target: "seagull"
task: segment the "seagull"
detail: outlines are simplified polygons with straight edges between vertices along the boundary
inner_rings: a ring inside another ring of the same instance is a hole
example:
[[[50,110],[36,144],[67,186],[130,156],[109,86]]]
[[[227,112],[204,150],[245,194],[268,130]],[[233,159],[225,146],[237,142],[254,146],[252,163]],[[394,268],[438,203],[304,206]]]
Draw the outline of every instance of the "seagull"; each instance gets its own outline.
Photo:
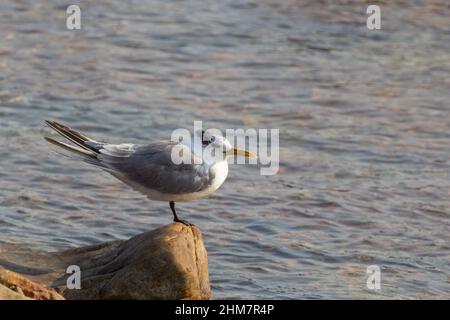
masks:
[[[129,186],[145,195],[152,200],[167,201],[174,217],[173,221],[189,225],[192,224],[178,218],[175,208],[175,202],[188,201],[205,197],[215,192],[224,182],[228,174],[227,156],[240,155],[251,158],[258,158],[249,151],[233,148],[230,142],[221,135],[211,134],[207,131],[201,131],[202,151],[201,155],[196,154],[194,148],[186,145],[179,141],[163,141],[140,145],[131,143],[111,144],[94,140],[66,126],[55,121],[45,120],[46,124],[62,136],[67,139],[67,142],[56,140],[50,137],[43,137],[50,143],[77,155],[80,160],[100,168],[109,173]],[[187,161],[177,164],[172,160],[172,153],[175,147],[178,152],[186,153],[191,161]],[[203,151],[207,148],[212,148],[217,156],[212,160],[206,161]]]

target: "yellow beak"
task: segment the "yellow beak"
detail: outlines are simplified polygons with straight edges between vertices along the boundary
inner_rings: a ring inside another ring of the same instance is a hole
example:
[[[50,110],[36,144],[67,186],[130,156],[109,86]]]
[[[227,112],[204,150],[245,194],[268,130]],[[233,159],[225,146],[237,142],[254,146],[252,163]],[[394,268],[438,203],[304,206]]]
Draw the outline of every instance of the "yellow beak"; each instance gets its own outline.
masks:
[[[250,151],[242,150],[234,148],[231,149],[231,150],[227,152],[227,155],[241,155],[246,157],[251,158],[257,159],[257,156],[251,152]]]

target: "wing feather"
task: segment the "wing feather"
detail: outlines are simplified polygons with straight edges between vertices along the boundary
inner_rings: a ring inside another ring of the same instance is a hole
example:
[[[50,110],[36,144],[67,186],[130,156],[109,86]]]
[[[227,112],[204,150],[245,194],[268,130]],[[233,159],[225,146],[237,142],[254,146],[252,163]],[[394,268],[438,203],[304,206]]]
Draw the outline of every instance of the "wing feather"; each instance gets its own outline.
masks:
[[[165,143],[156,143],[143,146],[135,146],[127,152],[122,151],[118,154],[109,152],[105,153],[101,152],[98,158],[101,163],[112,170],[112,174],[126,183],[133,187],[138,186],[140,190],[145,189],[154,190],[166,194],[180,194],[197,192],[207,188],[210,182],[214,177],[213,173],[209,171],[205,171],[203,166],[195,164],[175,164],[172,160],[171,156],[172,148],[178,143],[170,142]],[[123,156],[126,152],[127,156]]]

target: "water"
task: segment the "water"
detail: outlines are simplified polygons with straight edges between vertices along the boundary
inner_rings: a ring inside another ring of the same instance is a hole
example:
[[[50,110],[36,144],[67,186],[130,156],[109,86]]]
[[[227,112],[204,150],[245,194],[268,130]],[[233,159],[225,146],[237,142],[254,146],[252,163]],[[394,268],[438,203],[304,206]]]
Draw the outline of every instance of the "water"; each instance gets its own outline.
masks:
[[[1,2],[0,25],[0,241],[25,244],[35,249],[56,250],[129,237],[172,221],[167,202],[151,202],[107,174],[80,163],[56,155],[43,140],[43,119],[54,119],[70,125],[94,137],[113,142],[144,142],[167,138],[176,127],[192,128],[194,120],[204,120],[204,126],[222,128],[280,128],[280,172],[276,176],[261,176],[257,167],[231,166],[229,177],[219,192],[207,199],[178,204],[180,216],[196,223],[203,232],[209,254],[210,272],[214,298],[306,299],[311,298],[449,298],[450,138],[450,31],[449,10],[446,0],[382,3],[382,31],[370,31],[365,28],[366,4],[355,1],[223,1],[207,4],[203,1],[81,1],[82,31],[70,31],[65,28],[65,1],[42,1],[23,0]],[[366,267],[379,264],[382,272],[381,292],[366,289]]]

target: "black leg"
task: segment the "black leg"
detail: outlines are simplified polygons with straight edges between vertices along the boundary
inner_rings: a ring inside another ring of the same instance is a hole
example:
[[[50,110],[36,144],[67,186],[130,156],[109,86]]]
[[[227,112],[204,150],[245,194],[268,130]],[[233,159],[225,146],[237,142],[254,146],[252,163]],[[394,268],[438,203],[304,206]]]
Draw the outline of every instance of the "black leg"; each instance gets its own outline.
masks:
[[[178,222],[179,220],[176,213],[175,207],[175,203],[174,201],[170,201],[169,204],[173,214],[174,218],[174,220],[172,221]]]
[[[184,220],[179,219],[176,213],[175,207],[175,203],[174,201],[170,201],[169,204],[172,211],[174,217],[173,221],[175,222],[179,222],[184,224],[188,226],[191,226],[192,224]]]

